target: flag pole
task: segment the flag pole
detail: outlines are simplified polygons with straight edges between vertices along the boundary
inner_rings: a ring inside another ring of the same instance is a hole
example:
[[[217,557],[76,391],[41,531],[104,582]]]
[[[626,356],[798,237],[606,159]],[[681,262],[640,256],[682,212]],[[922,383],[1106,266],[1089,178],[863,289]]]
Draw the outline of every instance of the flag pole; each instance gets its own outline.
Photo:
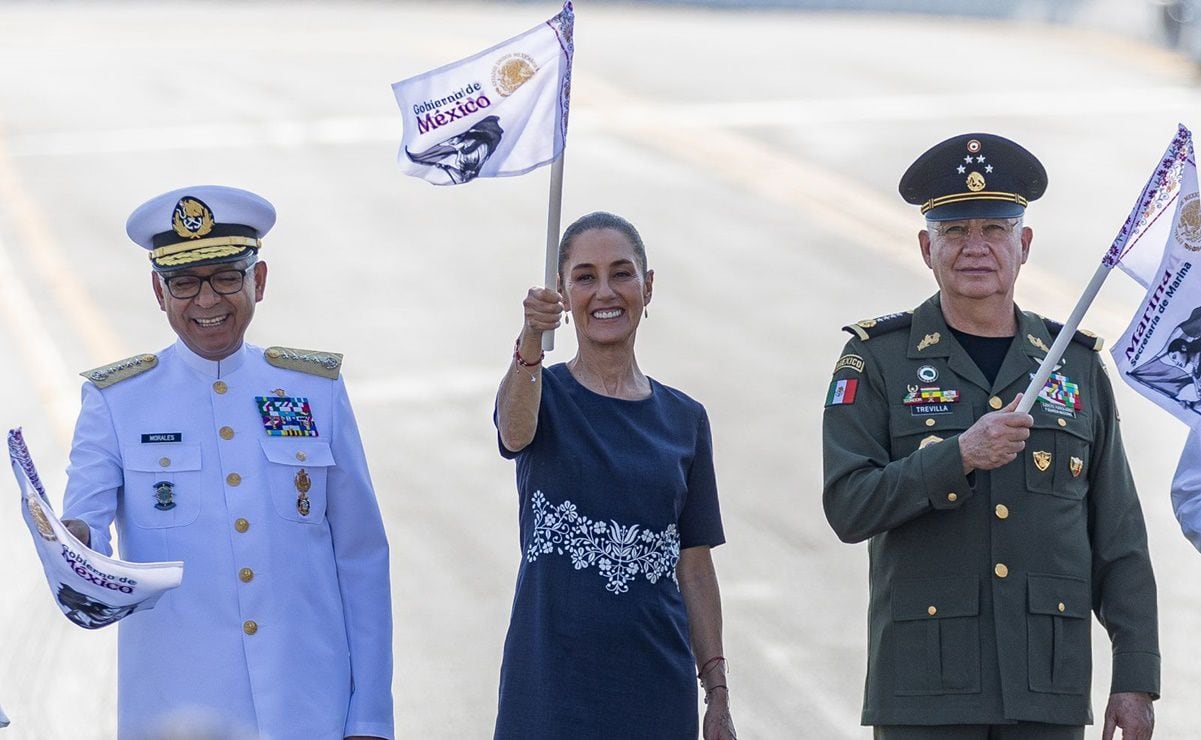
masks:
[[[1024,393],[1022,400],[1015,411],[1028,414],[1056,364],[1060,360],[1085,313],[1092,303],[1108,275],[1123,257],[1132,238],[1137,242],[1141,235],[1135,236],[1140,220],[1152,203],[1152,199],[1166,184],[1165,179],[1174,163],[1179,163],[1183,145],[1191,140],[1191,132],[1181,123],[1176,134],[1160,161],[1159,165],[1143,189],[1131,212],[1061,330]]]
[[[1111,265],[1101,262],[1068,319],[1059,332],[1024,393],[1021,401],[1016,409],[1017,413],[1028,413],[1067,347],[1084,316],[1112,269]]]
[[[563,161],[565,157],[565,146],[558,158],[552,163],[549,194],[544,277],[544,287],[557,290],[558,258],[558,248],[560,231],[563,175]],[[553,350],[555,345],[554,330],[542,332],[542,348],[544,352]]]

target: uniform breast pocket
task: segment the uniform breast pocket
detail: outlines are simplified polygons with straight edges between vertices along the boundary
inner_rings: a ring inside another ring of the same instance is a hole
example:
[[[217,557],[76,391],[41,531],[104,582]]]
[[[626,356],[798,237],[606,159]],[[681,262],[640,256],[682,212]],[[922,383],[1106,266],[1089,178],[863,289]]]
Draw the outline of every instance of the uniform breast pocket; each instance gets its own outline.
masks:
[[[976,693],[981,690],[979,623],[979,581],[975,576],[932,579],[903,579],[895,582],[892,590],[890,635],[892,660],[896,670],[895,693],[899,695],[926,695]]]
[[[153,529],[187,526],[197,519],[201,510],[203,499],[201,463],[201,447],[197,445],[170,444],[127,446],[122,448],[124,475],[123,503],[128,518],[138,527]]]
[[[1090,618],[1090,603],[1089,584],[1083,579],[1066,576],[1030,574],[1028,578],[1028,666],[1030,690],[1043,693],[1084,694],[1088,689],[1091,677]]]
[[[1027,486],[1030,491],[1076,500],[1082,499],[1087,494],[1091,446],[1091,430],[1082,419],[1042,419],[1036,414],[1035,423],[1023,452]]]
[[[943,405],[907,406],[894,406],[890,411],[889,420],[893,460],[901,459],[922,448],[963,432],[971,426],[974,421],[970,404],[952,403]]]
[[[335,463],[329,444],[323,441],[283,437],[274,437],[260,440],[267,462],[267,477],[273,504],[278,515],[287,520],[307,524],[319,524],[324,523],[327,503],[327,481],[328,471]]]

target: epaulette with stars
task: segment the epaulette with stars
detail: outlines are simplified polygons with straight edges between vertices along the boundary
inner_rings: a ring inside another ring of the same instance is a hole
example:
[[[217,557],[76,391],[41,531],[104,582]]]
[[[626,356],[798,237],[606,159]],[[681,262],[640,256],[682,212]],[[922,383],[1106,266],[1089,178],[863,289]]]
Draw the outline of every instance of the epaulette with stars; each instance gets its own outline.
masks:
[[[264,356],[267,362],[273,366],[337,380],[344,355],[339,353],[300,349],[277,346],[273,346],[264,350]]]
[[[79,373],[80,375],[102,389],[147,371],[157,366],[158,360],[157,355],[148,353],[135,355],[113,363]]]
[[[913,316],[912,311],[904,311],[864,320],[842,327],[843,330],[855,335],[861,340],[866,341],[873,337],[911,326]]]
[[[1084,330],[1077,330],[1073,335],[1071,341],[1075,342],[1084,346],[1095,352],[1100,352],[1103,348],[1104,342],[1103,338],[1090,331]],[[1043,317],[1042,319],[1053,340],[1058,334],[1064,325],[1051,319]]]

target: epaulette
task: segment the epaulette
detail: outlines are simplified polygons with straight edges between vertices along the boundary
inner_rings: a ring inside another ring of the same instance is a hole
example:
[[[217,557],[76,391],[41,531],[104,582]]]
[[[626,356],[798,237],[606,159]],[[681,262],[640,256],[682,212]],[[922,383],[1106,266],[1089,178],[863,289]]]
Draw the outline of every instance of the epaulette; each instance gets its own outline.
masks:
[[[1103,338],[1090,331],[1084,330],[1077,330],[1072,337],[1072,341],[1080,344],[1096,352],[1100,352],[1103,348],[1104,342]],[[1062,328],[1062,324],[1051,319],[1043,317],[1042,319],[1052,337],[1056,337]]]
[[[99,388],[106,388],[117,383],[145,372],[157,366],[159,360],[155,354],[139,354],[113,363],[80,373],[80,375],[90,381]]]
[[[870,319],[862,320],[850,325],[844,326],[843,330],[853,334],[864,341],[876,336],[911,326],[913,316],[912,311],[905,311],[886,315]]]
[[[328,378],[333,380],[338,377],[343,357],[341,353],[326,352],[275,346],[271,346],[264,351],[264,356],[267,362],[273,366]]]

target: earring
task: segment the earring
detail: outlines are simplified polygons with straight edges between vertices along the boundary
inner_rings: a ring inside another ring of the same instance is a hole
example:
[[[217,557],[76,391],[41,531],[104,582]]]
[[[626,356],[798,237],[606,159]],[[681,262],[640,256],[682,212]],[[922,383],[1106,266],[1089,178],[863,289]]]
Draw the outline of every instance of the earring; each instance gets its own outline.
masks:
[[[569,313],[565,312],[564,315],[564,323],[568,325],[570,324]]]
[[[649,318],[649,310],[644,305],[644,318]]]

